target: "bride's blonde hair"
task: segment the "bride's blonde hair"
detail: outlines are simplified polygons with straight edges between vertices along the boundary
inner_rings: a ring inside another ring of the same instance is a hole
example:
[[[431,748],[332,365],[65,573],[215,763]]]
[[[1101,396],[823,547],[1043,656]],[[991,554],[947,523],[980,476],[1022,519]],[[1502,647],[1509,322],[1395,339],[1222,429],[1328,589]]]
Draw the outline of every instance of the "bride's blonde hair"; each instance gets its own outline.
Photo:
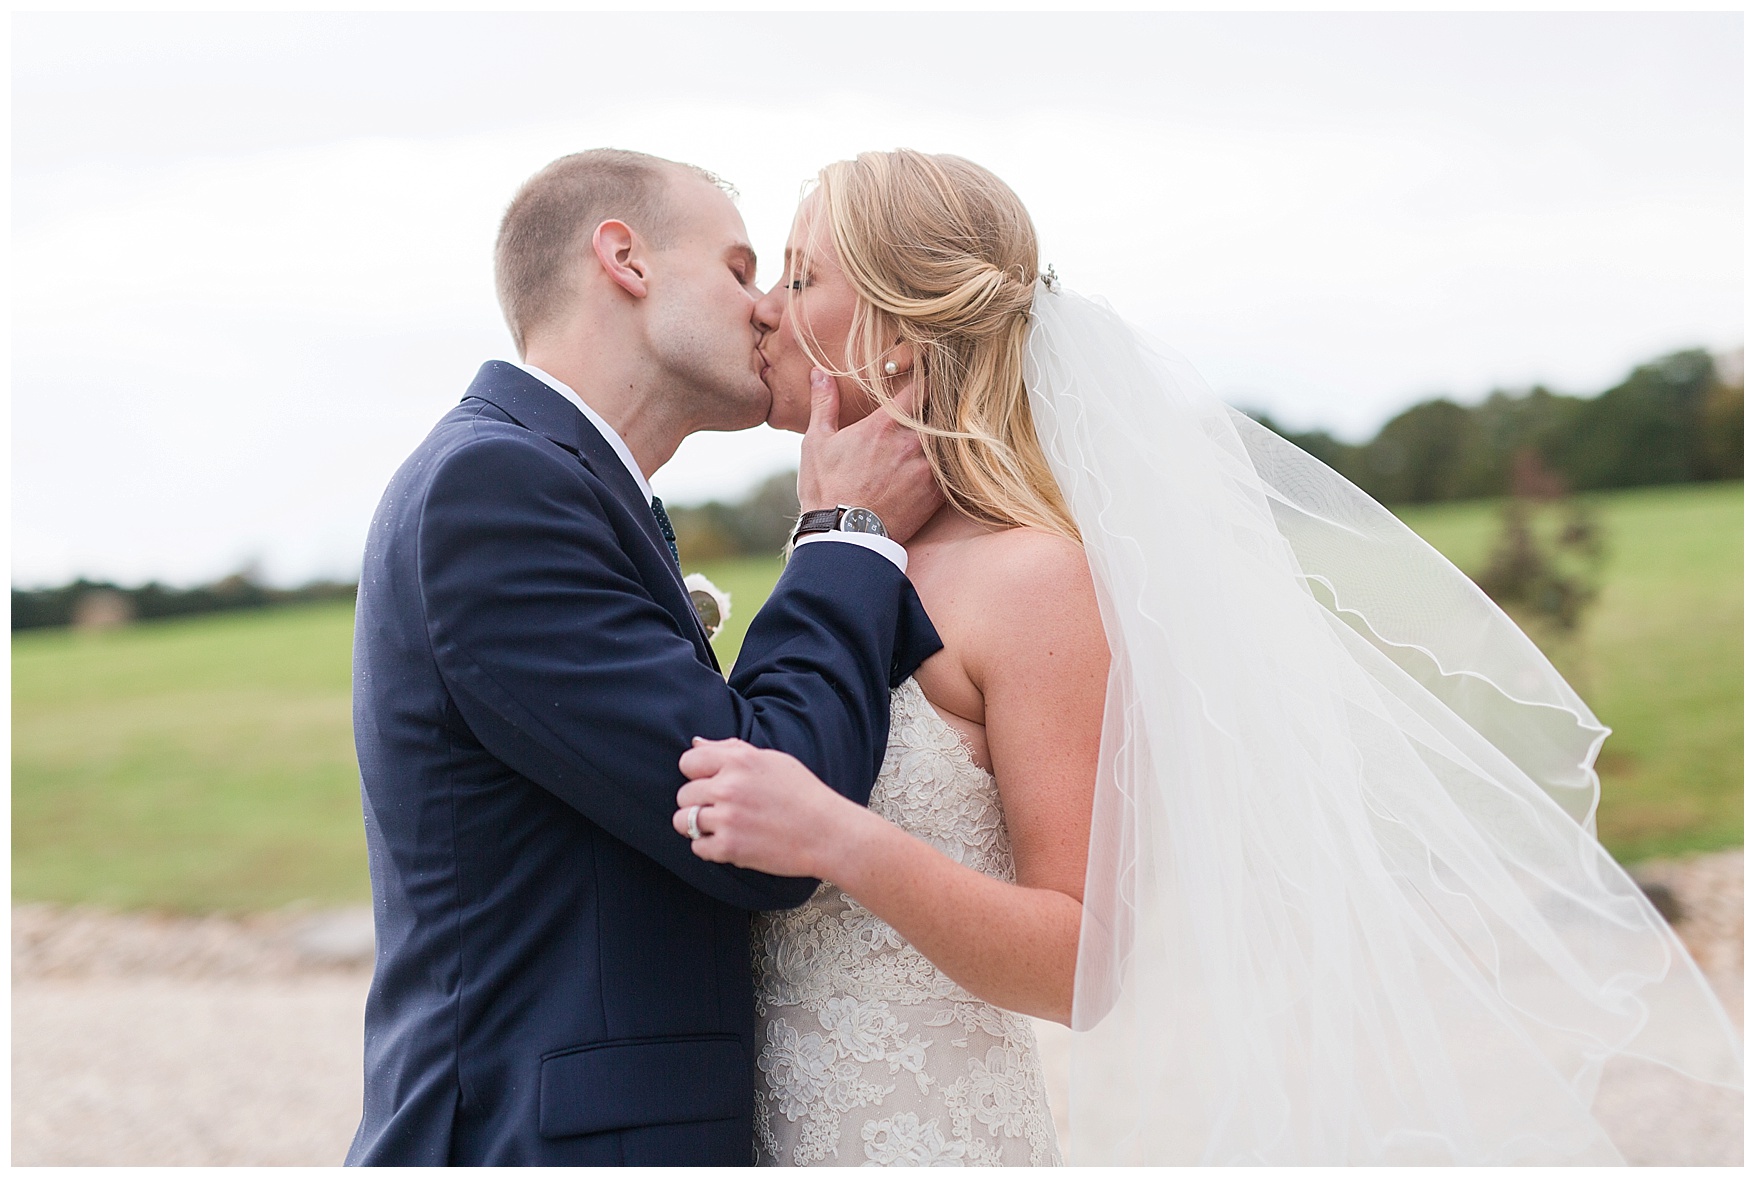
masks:
[[[855,382],[885,410],[921,433],[927,457],[947,501],[975,520],[1003,526],[1031,526],[1078,541],[1080,535],[1040,446],[1023,380],[1027,322],[1038,278],[1038,239],[1028,213],[1015,193],[993,173],[961,157],[899,150],[867,153],[823,167],[818,177],[818,227],[827,226],[835,255],[858,295],[847,351],[850,372],[826,363],[820,345],[795,321],[794,326],[814,364]],[[914,415],[902,414],[884,390],[878,373],[899,342],[912,348],[917,376]]]

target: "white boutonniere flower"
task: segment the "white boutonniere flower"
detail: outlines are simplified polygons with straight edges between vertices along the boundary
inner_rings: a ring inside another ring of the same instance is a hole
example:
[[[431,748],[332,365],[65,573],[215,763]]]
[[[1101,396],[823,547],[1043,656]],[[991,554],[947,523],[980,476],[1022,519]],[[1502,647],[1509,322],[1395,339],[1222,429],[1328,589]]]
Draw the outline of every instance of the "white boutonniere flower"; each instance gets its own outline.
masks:
[[[731,617],[731,597],[700,573],[691,573],[685,577],[684,584],[699,619],[709,638],[713,638]]]

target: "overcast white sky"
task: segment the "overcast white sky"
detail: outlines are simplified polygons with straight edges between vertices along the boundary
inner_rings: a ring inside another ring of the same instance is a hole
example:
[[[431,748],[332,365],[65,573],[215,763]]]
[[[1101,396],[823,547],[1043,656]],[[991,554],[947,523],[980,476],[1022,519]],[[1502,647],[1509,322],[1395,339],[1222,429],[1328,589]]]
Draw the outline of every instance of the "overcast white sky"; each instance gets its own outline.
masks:
[[[94,14],[13,17],[13,582],[22,586],[90,576],[196,582],[258,560],[278,582],[354,574],[367,521],[388,476],[487,359],[512,354],[491,291],[490,248],[499,213],[520,181],[555,156],[590,146],[619,145],[695,162],[732,179],[770,282],[799,186],[826,160],[898,145],[966,154],[1006,177],[1033,211],[1048,259],[1071,288],[1101,296],[1192,358],[1225,397],[1360,438],[1405,404],[1439,393],[1474,401],[1496,385],[1600,392],[1637,362],[1676,347],[1742,344],[1742,18],[1739,14],[1321,15]],[[674,503],[735,494],[796,458],[796,439],[762,430],[692,438],[654,483]]]

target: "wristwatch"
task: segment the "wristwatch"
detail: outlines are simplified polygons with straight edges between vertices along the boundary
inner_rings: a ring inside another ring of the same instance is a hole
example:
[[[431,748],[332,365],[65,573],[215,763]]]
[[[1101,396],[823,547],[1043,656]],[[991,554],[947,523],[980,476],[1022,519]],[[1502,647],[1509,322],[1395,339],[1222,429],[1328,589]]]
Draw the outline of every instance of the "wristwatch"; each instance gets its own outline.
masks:
[[[868,508],[840,505],[836,507],[804,512],[799,518],[791,537],[793,542],[806,535],[834,531],[874,535],[888,538],[888,534],[879,517]]]

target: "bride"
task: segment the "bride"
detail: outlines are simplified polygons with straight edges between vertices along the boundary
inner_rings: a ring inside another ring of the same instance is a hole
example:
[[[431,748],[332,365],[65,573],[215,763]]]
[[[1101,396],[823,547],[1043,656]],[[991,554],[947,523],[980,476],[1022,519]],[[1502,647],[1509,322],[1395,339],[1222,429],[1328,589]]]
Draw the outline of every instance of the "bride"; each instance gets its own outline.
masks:
[[[776,427],[825,430],[878,410],[900,415],[921,433],[947,504],[908,544],[908,571],[946,646],[894,692],[890,744],[867,810],[833,793],[791,757],[733,742],[699,742],[683,756],[676,825],[703,858],[825,881],[807,906],[758,920],[758,1159],[771,1164],[1051,1164],[1060,1161],[1028,1014],[1075,1028],[1071,1128],[1077,1161],[1115,1163],[1529,1163],[1621,1160],[1590,1105],[1605,1065],[1619,1056],[1661,1062],[1704,1084],[1741,1086],[1739,1039],[1676,937],[1594,839],[1595,756],[1608,732],[1513,624],[1459,573],[1384,510],[1326,467],[1220,403],[1184,363],[1141,338],[1106,308],[1041,281],[1032,222],[1009,187],[968,160],[898,150],[829,165],[798,211],[781,282],[758,307]]]

